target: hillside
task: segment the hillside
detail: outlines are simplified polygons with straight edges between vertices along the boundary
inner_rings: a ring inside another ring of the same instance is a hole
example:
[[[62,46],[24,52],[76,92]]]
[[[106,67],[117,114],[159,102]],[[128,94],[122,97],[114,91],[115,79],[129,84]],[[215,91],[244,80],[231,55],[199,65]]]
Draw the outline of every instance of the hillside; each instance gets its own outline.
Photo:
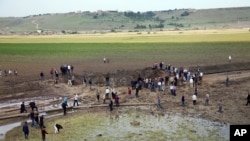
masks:
[[[120,32],[125,31],[132,32],[143,31],[172,30],[201,29],[236,28],[249,28],[250,22],[250,7],[242,7],[238,8],[231,8],[209,9],[180,9],[160,11],[136,12],[129,11],[125,12],[113,11],[104,11],[90,12],[86,11],[82,12],[73,12],[61,14],[56,13],[54,14],[45,14],[33,15],[25,17],[4,17],[0,18],[0,34],[68,34],[87,33],[91,33]]]

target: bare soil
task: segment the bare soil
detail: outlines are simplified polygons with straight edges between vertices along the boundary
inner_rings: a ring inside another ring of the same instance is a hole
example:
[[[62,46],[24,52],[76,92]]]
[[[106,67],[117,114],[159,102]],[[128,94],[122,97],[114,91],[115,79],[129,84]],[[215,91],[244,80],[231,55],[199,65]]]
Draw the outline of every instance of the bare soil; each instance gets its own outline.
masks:
[[[122,70],[111,72],[110,66],[114,70],[119,69],[113,64],[101,64],[102,66],[106,65],[101,73],[94,73],[95,67],[87,66],[88,70],[82,71],[84,69],[78,69],[73,73],[76,77],[76,85],[71,87],[67,85],[67,76],[62,77],[60,76],[59,84],[55,84],[53,79],[49,78],[48,72],[45,80],[39,80],[39,68],[29,71],[30,72],[25,71],[29,66],[17,66],[21,73],[16,76],[2,76],[0,79],[0,102],[4,102],[14,100],[21,100],[25,98],[29,98],[41,96],[46,97],[62,97],[67,96],[71,102],[72,101],[75,93],[79,93],[81,105],[94,104],[103,104],[96,101],[96,90],[101,91],[101,97],[103,96],[106,87],[104,86],[105,76],[109,73],[111,77],[112,84],[116,89],[120,98],[120,103],[156,103],[158,95],[165,110],[157,109],[156,105],[151,111],[166,112],[181,113],[184,115],[190,115],[200,117],[214,121],[218,121],[230,124],[250,124],[250,106],[246,106],[246,98],[249,90],[250,82],[250,72],[248,69],[249,63],[245,63],[242,68],[236,66],[240,64],[231,65],[231,68],[224,67],[228,65],[222,65],[222,67],[206,66],[202,66],[201,70],[204,69],[205,74],[202,81],[198,86],[198,104],[194,106],[192,103],[191,97],[194,92],[193,88],[189,87],[189,84],[184,83],[177,87],[177,96],[171,96],[168,85],[166,85],[166,90],[163,92],[152,92],[145,88],[142,89],[139,94],[139,98],[135,98],[135,90],[132,91],[132,99],[128,99],[127,90],[130,80],[135,79],[139,76],[147,76],[164,77],[165,73],[162,71],[153,71],[149,68],[140,70],[136,69],[132,70]],[[0,108],[0,116],[12,115],[20,113],[18,107],[7,108],[9,109]],[[82,85],[81,81],[83,73],[87,75],[88,77],[93,79],[94,86],[91,91],[89,87]],[[218,113],[217,110],[218,109],[217,104],[220,99],[223,103],[223,113]],[[204,106],[206,93],[210,94],[210,106]],[[48,105],[55,104],[59,104],[59,101],[47,103],[38,103],[38,105],[42,107]],[[183,93],[185,95],[186,103],[185,107],[181,107],[181,97]],[[224,86],[227,75],[229,77],[230,83],[229,87]],[[9,120],[1,120],[0,124],[4,123]],[[98,110],[92,109],[96,111],[105,109],[99,108]],[[46,66],[49,73],[50,68]],[[44,67],[42,64],[40,68]],[[27,107],[28,110],[31,110]],[[15,119],[19,120],[20,118]]]

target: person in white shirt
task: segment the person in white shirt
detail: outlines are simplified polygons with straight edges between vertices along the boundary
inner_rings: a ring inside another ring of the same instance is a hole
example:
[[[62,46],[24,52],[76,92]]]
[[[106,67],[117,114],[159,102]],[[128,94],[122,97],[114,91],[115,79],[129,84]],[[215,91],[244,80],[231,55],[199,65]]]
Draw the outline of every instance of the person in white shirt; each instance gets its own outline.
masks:
[[[78,107],[79,106],[78,101],[78,94],[75,94],[74,98],[74,102],[73,106],[75,106],[76,103]]]
[[[192,97],[193,105],[197,105],[196,104],[197,97],[194,93]]]
[[[191,77],[189,83],[190,83],[190,87],[193,88],[193,79]]]
[[[108,87],[107,87],[105,91],[105,98],[108,98],[110,93],[110,91]]]

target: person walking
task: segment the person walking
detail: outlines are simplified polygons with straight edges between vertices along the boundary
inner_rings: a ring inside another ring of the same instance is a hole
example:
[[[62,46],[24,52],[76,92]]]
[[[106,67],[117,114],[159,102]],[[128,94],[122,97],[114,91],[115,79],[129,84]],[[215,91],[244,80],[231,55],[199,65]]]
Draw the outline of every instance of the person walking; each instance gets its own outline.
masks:
[[[29,133],[29,128],[26,120],[23,126],[23,130],[25,139],[28,139]]]
[[[160,97],[158,95],[157,102],[157,107],[161,109],[163,109],[163,108],[160,101]]]
[[[131,95],[132,91],[129,86],[128,89],[128,98],[131,99]]]
[[[183,108],[185,105],[185,97],[183,93],[182,95],[182,98],[181,99]]]
[[[209,94],[206,94],[205,105],[206,106],[210,105],[209,104]]]
[[[137,83],[136,85],[136,98],[140,97],[139,96],[139,87]]]
[[[119,98],[117,94],[115,96],[115,103],[118,108],[119,105]]]
[[[221,99],[218,103],[218,112],[221,113],[222,113],[222,101]]]
[[[31,125],[32,127],[35,126],[35,118],[34,111],[32,110],[29,115],[32,123]]]
[[[110,111],[113,111],[113,101],[111,99],[109,105]]]
[[[247,102],[246,106],[248,106],[248,103],[250,106],[250,95],[248,90]]]
[[[74,97],[74,102],[73,106],[75,106],[75,103],[78,107],[79,106],[78,101],[78,94],[76,93]]]
[[[46,134],[48,134],[48,133],[45,128],[47,127],[43,126],[41,129],[42,139],[42,141],[46,141]]]
[[[62,104],[63,112],[64,114],[62,115],[66,115],[67,105],[67,103],[63,102]]]
[[[22,102],[20,110],[20,113],[26,113],[27,111],[25,107],[25,106],[24,102]]]
[[[38,110],[38,109],[36,105],[35,101],[31,101],[29,104],[31,109],[32,109],[32,112],[35,108],[37,112]]]
[[[192,97],[193,105],[197,105],[196,104],[197,97],[194,93]]]
[[[99,104],[100,94],[100,93],[97,89],[96,92],[96,97]]]
[[[43,128],[44,126],[44,116],[42,114],[40,117],[40,128]]]

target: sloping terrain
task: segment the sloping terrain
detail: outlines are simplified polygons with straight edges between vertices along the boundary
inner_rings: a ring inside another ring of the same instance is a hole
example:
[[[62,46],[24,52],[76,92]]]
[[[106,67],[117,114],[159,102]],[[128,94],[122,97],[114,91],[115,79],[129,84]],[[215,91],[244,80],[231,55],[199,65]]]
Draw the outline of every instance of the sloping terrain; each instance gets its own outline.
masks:
[[[81,12],[71,12],[63,14],[52,13],[46,14],[32,15],[25,17],[5,17],[0,18],[0,34],[66,34],[89,33],[104,33],[109,32],[132,31],[150,31],[161,30],[198,29],[239,28],[249,28],[250,20],[250,7],[242,7],[238,8],[231,8],[209,9],[180,9],[159,11],[137,12],[128,11],[124,12],[114,11],[103,11],[91,12],[87,11]]]

